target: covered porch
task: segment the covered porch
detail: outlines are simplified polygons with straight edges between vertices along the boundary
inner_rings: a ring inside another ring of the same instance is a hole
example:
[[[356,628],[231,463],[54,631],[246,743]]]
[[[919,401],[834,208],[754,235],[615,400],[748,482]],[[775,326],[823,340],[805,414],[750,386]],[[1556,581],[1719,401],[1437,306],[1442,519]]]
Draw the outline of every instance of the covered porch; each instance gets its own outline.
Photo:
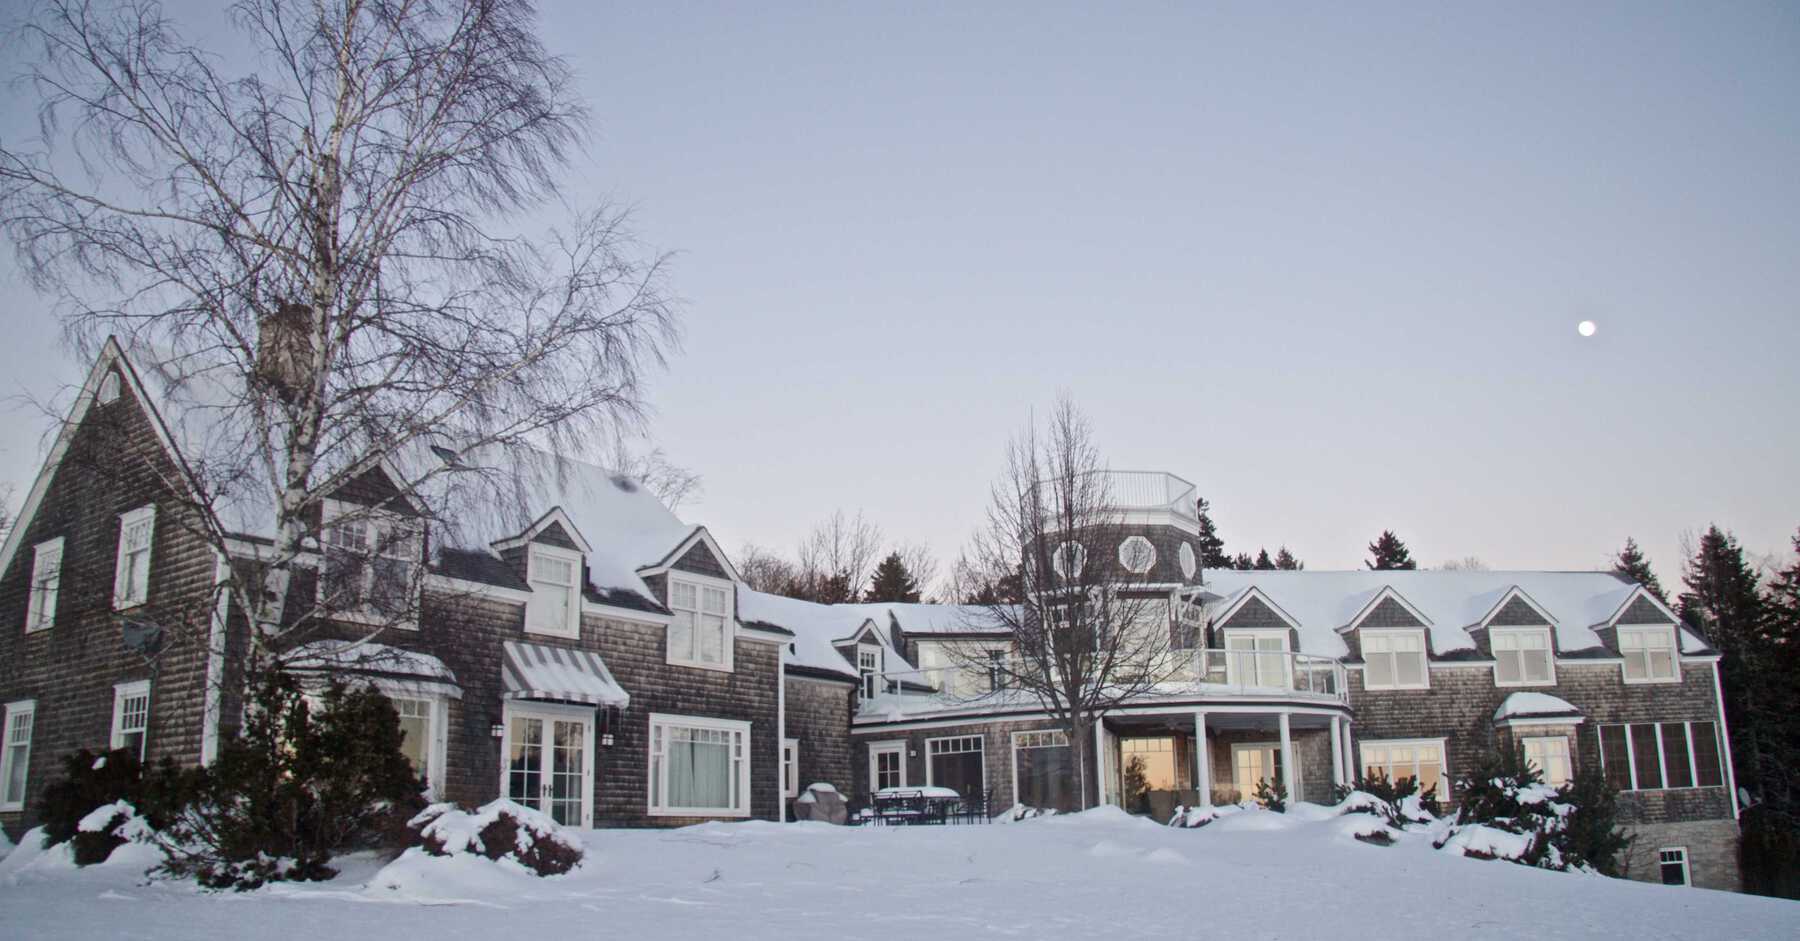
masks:
[[[1350,759],[1349,717],[1337,709],[1269,706],[1200,706],[1114,713],[1096,727],[1094,747],[1099,757],[1100,801],[1161,820],[1169,818],[1175,807],[1233,803],[1254,798],[1260,781],[1282,788],[1288,801],[1330,802],[1334,786],[1347,783],[1355,772]]]

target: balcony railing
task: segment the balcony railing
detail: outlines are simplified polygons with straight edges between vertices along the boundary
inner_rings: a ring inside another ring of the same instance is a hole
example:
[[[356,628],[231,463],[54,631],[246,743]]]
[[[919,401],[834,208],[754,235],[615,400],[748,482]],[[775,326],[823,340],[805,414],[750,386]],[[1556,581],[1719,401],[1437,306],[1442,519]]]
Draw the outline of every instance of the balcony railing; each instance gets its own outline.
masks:
[[[1196,515],[1195,500],[1197,489],[1195,485],[1173,474],[1154,471],[1105,471],[1109,503],[1117,509],[1153,509],[1170,508],[1189,516]]]
[[[1280,651],[1196,649],[1170,651],[1167,678],[1142,696],[1145,702],[1184,697],[1218,697],[1256,699],[1295,699],[1348,703],[1345,668],[1336,658]],[[999,709],[1036,702],[1032,695],[1009,684],[1009,674],[1024,669],[1014,660],[1007,669],[986,668],[972,664],[865,675],[859,715],[875,717],[985,708]]]

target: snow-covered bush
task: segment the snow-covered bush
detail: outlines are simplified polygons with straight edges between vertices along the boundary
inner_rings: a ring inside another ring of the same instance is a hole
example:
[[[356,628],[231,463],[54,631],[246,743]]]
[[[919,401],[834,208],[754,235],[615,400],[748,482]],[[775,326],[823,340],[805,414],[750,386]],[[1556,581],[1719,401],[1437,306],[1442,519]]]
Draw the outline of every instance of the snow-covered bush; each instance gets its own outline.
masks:
[[[1433,845],[1475,858],[1503,859],[1537,868],[1590,871],[1615,875],[1618,856],[1629,840],[1616,830],[1614,792],[1599,775],[1586,774],[1559,789],[1544,783],[1538,770],[1526,761],[1521,747],[1499,750],[1459,781],[1460,804],[1456,822]]]
[[[1182,828],[1197,828],[1205,826],[1222,817],[1257,805],[1247,802],[1242,804],[1198,805],[1190,807],[1178,805],[1168,822],[1168,826]]]
[[[1338,787],[1333,790],[1340,813],[1363,813],[1380,817],[1391,826],[1401,829],[1410,824],[1429,824],[1438,818],[1439,806],[1435,798],[1436,786],[1421,794],[1418,781],[1411,777],[1402,777],[1392,781],[1379,772],[1374,776],[1358,779],[1349,787]]]
[[[334,854],[361,848],[399,849],[411,835],[405,825],[423,805],[421,781],[400,749],[403,738],[396,713],[386,698],[370,690],[331,685],[315,711],[292,676],[272,670],[255,689],[255,707],[247,711],[244,734],[224,744],[215,763],[197,772],[196,797],[158,838],[168,858],[164,870],[177,876],[192,876],[209,888],[251,889],[269,881],[326,879],[336,873],[328,862]]]
[[[1279,813],[1286,812],[1287,799],[1288,795],[1284,786],[1280,781],[1271,781],[1267,779],[1258,779],[1254,792],[1254,798],[1257,803],[1268,810]]]
[[[474,854],[493,860],[510,859],[540,876],[560,875],[578,866],[585,855],[580,839],[555,823],[548,815],[503,798],[469,812],[449,803],[433,804],[411,819],[407,825],[417,832],[419,845],[431,856]]]
[[[166,760],[156,771],[146,771],[131,750],[119,749],[97,755],[84,748],[63,759],[64,776],[46,787],[40,804],[46,847],[72,840],[73,861],[82,866],[105,861],[116,847],[131,839],[119,833],[126,820],[112,817],[130,817],[132,833],[141,835],[168,825],[192,793],[192,777]],[[92,815],[103,808],[124,808],[97,822]]]
[[[1002,811],[993,818],[994,823],[1010,823],[1042,817],[1056,816],[1059,812],[1054,808],[1040,808],[1019,804]]]

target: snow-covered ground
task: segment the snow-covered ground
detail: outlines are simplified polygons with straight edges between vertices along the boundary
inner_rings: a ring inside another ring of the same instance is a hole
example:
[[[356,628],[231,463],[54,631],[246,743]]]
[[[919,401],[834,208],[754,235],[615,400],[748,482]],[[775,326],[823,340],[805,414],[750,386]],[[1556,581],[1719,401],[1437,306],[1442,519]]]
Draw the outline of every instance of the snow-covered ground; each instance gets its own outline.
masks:
[[[252,893],[201,893],[188,885],[144,880],[145,848],[126,846],[103,865],[80,870],[24,845],[0,865],[0,938],[113,938],[224,939],[305,938],[484,939],[587,937],[745,941],[802,939],[1067,938],[1395,939],[1800,938],[1800,903],[1535,870],[1433,852],[1422,834],[1407,833],[1393,848],[1356,843],[1348,833],[1372,818],[1305,819],[1252,810],[1191,830],[1171,829],[1105,809],[1081,815],[983,827],[848,829],[819,824],[710,824],[673,831],[593,831],[585,834],[590,861],[568,876],[540,880],[478,858],[408,856],[384,868],[373,859],[352,859],[332,883],[276,886]]]

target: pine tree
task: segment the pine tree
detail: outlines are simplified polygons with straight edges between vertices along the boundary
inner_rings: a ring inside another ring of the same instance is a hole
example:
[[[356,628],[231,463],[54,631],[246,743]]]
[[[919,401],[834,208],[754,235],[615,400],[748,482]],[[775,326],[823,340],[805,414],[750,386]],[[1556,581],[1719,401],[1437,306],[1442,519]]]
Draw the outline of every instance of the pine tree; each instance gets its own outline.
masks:
[[[863,598],[866,602],[916,603],[920,601],[920,592],[915,579],[908,570],[898,551],[889,554],[877,567],[871,577],[870,585]]]
[[[1292,554],[1284,544],[1279,549],[1274,561],[1275,568],[1279,570],[1296,571],[1304,569],[1304,563]]]
[[[1762,606],[1756,576],[1744,559],[1742,550],[1735,537],[1713,525],[1701,538],[1695,557],[1688,562],[1684,574],[1685,591],[1680,598],[1680,612],[1684,621],[1701,630],[1712,645],[1724,654],[1728,666],[1734,652],[1745,652],[1747,641],[1754,638],[1761,626]]]
[[[1366,564],[1370,570],[1413,570],[1417,568],[1417,564],[1411,557],[1408,549],[1398,536],[1389,530],[1384,530],[1375,542],[1369,543],[1368,550],[1373,556]]]
[[[1278,567],[1267,552],[1265,548],[1259,550],[1259,552],[1251,568],[1262,571],[1274,570]]]
[[[1633,538],[1628,537],[1624,546],[1614,559],[1613,571],[1619,575],[1645,587],[1666,605],[1668,598],[1658,579],[1652,570],[1649,562]]]
[[[1224,545],[1209,514],[1210,505],[1203,497],[1196,500],[1199,525],[1199,534],[1196,539],[1200,565],[1204,568],[1232,568],[1232,559],[1224,552]]]
[[[1247,553],[1240,553],[1231,560],[1229,567],[1238,570],[1253,570],[1255,566],[1253,558]]]

